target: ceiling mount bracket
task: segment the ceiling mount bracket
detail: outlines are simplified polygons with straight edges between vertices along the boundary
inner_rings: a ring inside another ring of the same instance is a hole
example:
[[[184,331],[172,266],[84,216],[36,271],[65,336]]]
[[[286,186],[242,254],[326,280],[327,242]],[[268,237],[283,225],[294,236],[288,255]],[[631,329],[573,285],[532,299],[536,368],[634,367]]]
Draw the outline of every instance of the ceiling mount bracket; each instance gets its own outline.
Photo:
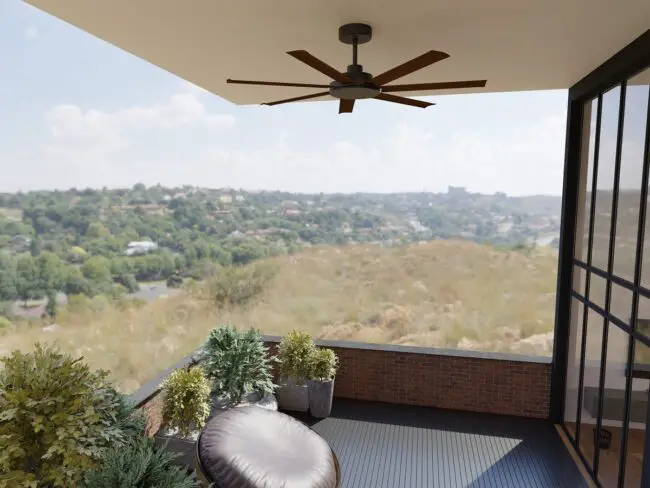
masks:
[[[343,25],[339,29],[339,39],[342,43],[351,45],[358,44],[358,45],[368,43],[372,38],[372,29],[370,25],[359,23],[352,23]]]

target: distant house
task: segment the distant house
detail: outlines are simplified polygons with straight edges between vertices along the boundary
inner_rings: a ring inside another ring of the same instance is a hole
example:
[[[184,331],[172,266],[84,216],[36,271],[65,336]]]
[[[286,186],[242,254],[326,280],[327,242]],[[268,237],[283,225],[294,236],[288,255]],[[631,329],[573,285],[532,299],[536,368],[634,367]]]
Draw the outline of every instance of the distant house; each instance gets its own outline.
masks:
[[[219,201],[224,204],[231,204],[233,199],[232,200],[232,196],[228,194],[223,194],[219,196]]]
[[[153,251],[158,249],[158,244],[153,242],[145,241],[137,241],[135,242],[130,242],[127,246],[125,253],[128,256],[145,254]]]
[[[467,192],[466,187],[462,187],[448,186],[448,194],[450,195],[463,196],[467,194]]]

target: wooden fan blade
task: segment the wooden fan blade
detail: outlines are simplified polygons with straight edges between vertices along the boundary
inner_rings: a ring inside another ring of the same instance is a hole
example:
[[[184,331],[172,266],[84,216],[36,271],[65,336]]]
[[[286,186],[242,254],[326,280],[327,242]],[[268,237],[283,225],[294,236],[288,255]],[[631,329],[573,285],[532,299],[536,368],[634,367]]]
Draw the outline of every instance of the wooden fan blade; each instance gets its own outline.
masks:
[[[329,95],[329,91],[321,92],[313,94],[297,97],[276,101],[271,102],[263,103],[263,105],[273,106],[275,105],[293,102],[303,100],[320,97],[324,96]]]
[[[373,78],[372,83],[380,86],[391,82],[437,62],[445,59],[450,56],[446,53],[432,50],[425,53],[392,69],[385,72]]]
[[[342,83],[349,83],[350,81],[346,75],[338,71],[329,65],[315,57],[306,51],[304,50],[289,51],[287,53],[296,59],[306,64],[314,69],[331,78]]]
[[[294,83],[282,82],[253,81],[245,80],[239,80],[227,79],[226,82],[230,84],[242,84],[251,85],[270,86],[293,87],[318,88],[329,88],[329,85],[313,84]]]
[[[344,113],[352,113],[354,108],[355,100],[346,100],[342,99],[340,100],[339,109],[339,114]]]
[[[419,90],[440,90],[451,89],[474,88],[482,88],[486,86],[487,80],[473,80],[469,81],[443,82],[415,84],[389,85],[381,88],[382,93],[389,92],[418,91]]]
[[[426,102],[412,99],[404,97],[386,94],[383,93],[374,98],[376,99],[385,101],[395,103],[417,107],[422,108],[427,108],[428,106],[435,105],[434,103]]]

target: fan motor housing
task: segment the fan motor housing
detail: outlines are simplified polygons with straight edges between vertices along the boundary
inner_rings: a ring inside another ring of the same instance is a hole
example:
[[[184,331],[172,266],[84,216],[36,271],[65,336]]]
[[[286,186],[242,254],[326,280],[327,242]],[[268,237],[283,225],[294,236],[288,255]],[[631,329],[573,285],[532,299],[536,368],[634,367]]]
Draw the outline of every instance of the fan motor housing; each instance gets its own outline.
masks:
[[[329,93],[332,97],[347,100],[353,100],[373,98],[380,94],[380,89],[371,83],[347,84],[343,84],[335,82],[330,85]]]

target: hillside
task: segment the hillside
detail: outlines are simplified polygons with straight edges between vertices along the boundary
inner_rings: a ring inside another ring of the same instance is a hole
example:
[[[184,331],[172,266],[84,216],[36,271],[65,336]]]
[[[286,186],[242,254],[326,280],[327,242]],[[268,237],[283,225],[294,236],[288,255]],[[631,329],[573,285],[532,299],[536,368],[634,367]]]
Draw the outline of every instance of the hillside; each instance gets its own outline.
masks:
[[[143,305],[139,308],[103,307],[77,307],[60,310],[57,321],[59,326],[54,332],[43,332],[40,327],[21,328],[2,337],[0,356],[15,348],[29,349],[35,340],[58,340],[63,348],[84,355],[93,366],[110,369],[125,391],[130,391],[198,346],[211,328],[229,321],[239,327],[254,326],[269,334],[282,334],[295,328],[310,332],[316,337],[357,341],[514,352],[550,355],[555,299],[557,253],[549,248],[513,251],[468,242],[440,241],[395,247],[364,245],[338,247],[319,246],[294,255],[268,258],[262,262],[276,270],[256,303],[221,312],[202,294],[187,290],[178,295]]]

